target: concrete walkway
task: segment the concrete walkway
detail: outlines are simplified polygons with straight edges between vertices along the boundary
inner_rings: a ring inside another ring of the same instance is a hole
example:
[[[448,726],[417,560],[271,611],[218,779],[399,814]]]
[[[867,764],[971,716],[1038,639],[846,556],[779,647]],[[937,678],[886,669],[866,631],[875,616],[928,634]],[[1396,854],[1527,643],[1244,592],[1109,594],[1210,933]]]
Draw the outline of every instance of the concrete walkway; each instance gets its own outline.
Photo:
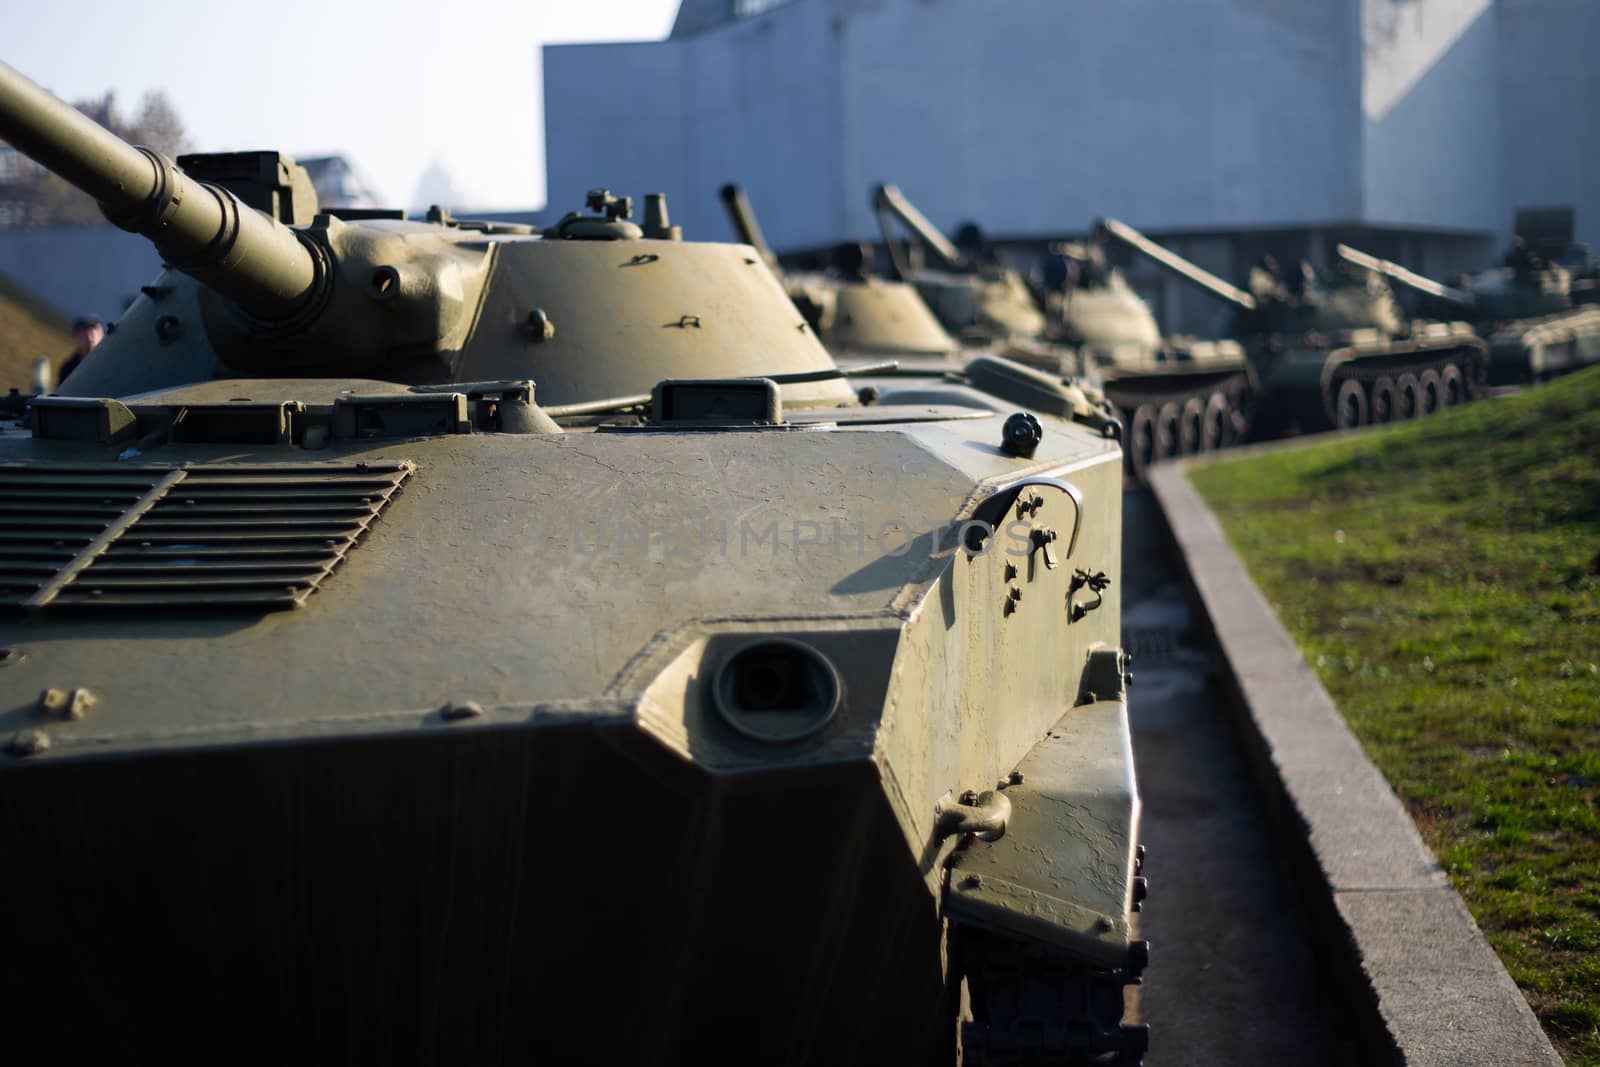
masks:
[[[1152,961],[1141,986],[1131,991],[1130,1011],[1153,1029],[1145,1067],[1232,1067],[1236,1065],[1294,1064],[1298,1067],[1357,1067],[1361,1062],[1331,979],[1323,970],[1287,864],[1272,834],[1259,790],[1247,772],[1206,632],[1193,619],[1180,568],[1167,550],[1164,528],[1152,494],[1130,489],[1123,494],[1123,644],[1135,655],[1130,703],[1134,755],[1143,807],[1140,841],[1146,846],[1150,896],[1138,918],[1139,935],[1152,943]]]
[[[1343,718],[1245,570],[1213,516],[1190,485],[1182,463],[1155,467],[1149,480],[1185,568],[1201,626],[1209,630],[1246,749],[1247,760],[1275,820],[1303,907],[1343,990],[1367,1061],[1438,1065],[1552,1065],[1561,1063],[1524,998],[1486,942],[1401,803],[1351,734]],[[1152,870],[1152,905],[1158,899]]]

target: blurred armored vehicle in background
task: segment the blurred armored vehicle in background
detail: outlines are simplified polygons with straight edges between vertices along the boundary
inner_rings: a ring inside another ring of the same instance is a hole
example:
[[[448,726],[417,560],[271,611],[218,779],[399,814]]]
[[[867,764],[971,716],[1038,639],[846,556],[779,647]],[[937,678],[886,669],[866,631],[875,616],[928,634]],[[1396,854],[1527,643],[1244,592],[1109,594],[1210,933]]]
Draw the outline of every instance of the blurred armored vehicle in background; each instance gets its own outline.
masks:
[[[878,185],[873,202],[896,275],[915,284],[944,325],[968,343],[994,345],[1011,358],[1097,379],[1126,426],[1128,467],[1138,477],[1156,459],[1225,447],[1247,432],[1255,397],[1254,371],[1241,346],[1231,341],[1199,341],[1189,338],[1163,338],[1148,306],[1127,284],[1120,272],[1108,268],[1099,247],[1068,243],[1057,250],[1072,262],[1065,285],[1037,300],[1021,276],[984,251],[981,234],[967,227],[962,249],[947,239],[893,185]],[[913,238],[902,245],[895,234],[897,223]]]
[[[903,378],[934,377],[1008,395],[1017,388],[1016,400],[1068,417],[1120,441],[1123,428],[1116,411],[1093,382],[1080,378],[1046,374],[959,344],[938,321],[912,284],[871,275],[870,249],[850,243],[837,248],[832,271],[785,271],[766,242],[747,198],[737,185],[727,184],[719,192],[732,227],[743,242],[755,248],[781,278],[788,294],[832,354],[852,370],[893,376],[901,392],[911,387]],[[867,386],[876,391],[882,383]],[[881,362],[892,355],[892,364]]]
[[[864,404],[751,247],[683,241],[657,196],[636,225],[628,201],[600,191],[546,230],[316,208],[277,153],[190,162],[213,183],[129,146],[0,64],[0,136],[98,198],[110,219],[153,240],[171,269],[150,284],[58,395],[33,401],[28,432],[0,444],[0,814],[9,828],[0,991],[17,1022],[7,1044],[15,1062],[219,1060],[277,1064],[325,1054],[352,1062],[1013,1062],[1026,1055],[1140,1062],[1144,1028],[1122,1026],[1123,994],[1148,959],[1129,922],[1144,892],[1120,639],[1121,456],[1115,442],[1063,415],[1059,383],[1002,360],[991,391],[932,382]]]
[[[947,333],[911,284],[873,277],[868,253],[858,245],[848,244],[835,248],[833,270],[803,271],[785,270],[765,239],[756,216],[740,186],[732,183],[722,186],[719,195],[733,230],[742,242],[755,248],[773,271],[778,274],[793,301],[830,352],[837,358],[890,355],[931,358],[942,362],[959,348],[956,340]]]
[[[1518,212],[1515,240],[1503,266],[1463,278],[1456,287],[1443,285],[1394,263],[1374,257],[1343,244],[1337,251],[1346,262],[1381,274],[1471,319],[1487,344],[1490,358],[1488,382],[1495,385],[1534,382],[1600,362],[1600,304],[1595,303],[1594,279],[1574,274],[1589,268],[1582,255],[1574,256],[1572,212],[1570,208]]]
[[[1242,291],[1115,219],[1103,219],[1096,226],[1103,238],[1118,240],[1234,306],[1234,334],[1245,344],[1259,375],[1261,398],[1253,433],[1257,438],[1311,432],[1410,418],[1473,399],[1484,384],[1488,361],[1486,348],[1465,322],[1405,322],[1391,290],[1379,275],[1367,270],[1342,269],[1317,275],[1305,263],[1291,279],[1285,279],[1272,262],[1263,263],[1252,271],[1249,292]]]

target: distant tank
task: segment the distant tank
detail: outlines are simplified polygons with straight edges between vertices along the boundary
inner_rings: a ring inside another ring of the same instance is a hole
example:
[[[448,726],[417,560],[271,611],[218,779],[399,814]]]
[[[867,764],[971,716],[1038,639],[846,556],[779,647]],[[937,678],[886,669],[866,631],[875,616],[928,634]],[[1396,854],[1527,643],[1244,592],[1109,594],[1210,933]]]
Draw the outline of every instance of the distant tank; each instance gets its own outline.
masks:
[[[1592,282],[1559,261],[1571,244],[1571,209],[1566,214],[1566,240],[1540,240],[1540,222],[1551,212],[1519,213],[1517,238],[1501,267],[1468,277],[1457,287],[1445,286],[1405,268],[1341,244],[1337,252],[1347,262],[1378,273],[1449,306],[1472,320],[1489,347],[1488,382],[1495,385],[1534,382],[1600,362],[1600,305],[1594,304]],[[1582,272],[1587,264],[1574,264]]]
[[[96,197],[113,220],[152,239],[171,269],[150,284],[66,386],[31,403],[28,434],[0,437],[0,816],[8,828],[0,982],[14,1063],[122,1061],[557,1063],[1000,1063],[1142,1058],[1144,1028],[1121,1025],[1124,992],[1148,960],[1129,923],[1144,893],[1120,635],[1121,456],[1115,441],[1054,412],[1071,399],[1052,378],[994,359],[994,389],[932,382],[864,404],[751,247],[683,241],[657,196],[636,225],[627,200],[602,191],[546,229],[319,209],[297,193],[292,163],[274,154],[216,163],[222,180],[202,182],[152,151],[132,148],[0,64],[0,136]]]
[[[1305,263],[1291,285],[1269,262],[1252,271],[1250,292],[1242,291],[1114,219],[1099,221],[1097,232],[1126,244],[1234,306],[1234,334],[1244,342],[1259,375],[1262,393],[1253,435],[1263,437],[1347,428],[1414,417],[1475,398],[1485,381],[1488,360],[1486,348],[1465,322],[1405,322],[1391,291],[1380,276],[1368,270],[1339,270],[1317,275]]]
[[[1116,411],[1095,382],[1085,378],[1047,374],[998,356],[998,350],[963,347],[943,327],[911,284],[874,277],[870,272],[870,249],[852,243],[838,247],[832,271],[785,271],[779,266],[777,256],[767,245],[754,212],[739,186],[725,184],[720,194],[733,229],[743,242],[757,249],[780,276],[793,301],[835,357],[856,372],[893,375],[895,382],[870,385],[869,389],[894,388],[907,396],[908,378],[934,378],[967,384],[1032,408],[1040,408],[1090,427],[1106,436],[1120,440],[1124,429]],[[894,356],[891,364],[882,363],[885,356]]]
[[[961,249],[945,237],[893,185],[879,185],[872,198],[897,276],[914,283],[947,328],[969,343],[995,345],[1009,357],[1098,379],[1126,427],[1129,470],[1139,478],[1155,459],[1225,447],[1247,432],[1256,393],[1254,371],[1241,346],[1234,342],[1162,337],[1151,311],[1117,271],[1108,268],[1098,247],[1075,243],[1059,246],[1057,252],[1068,260],[1065,283],[1037,300],[1022,278],[985,251],[980,232],[967,227]],[[894,231],[897,222],[917,243],[902,245]],[[933,263],[927,268],[917,261],[917,253]]]

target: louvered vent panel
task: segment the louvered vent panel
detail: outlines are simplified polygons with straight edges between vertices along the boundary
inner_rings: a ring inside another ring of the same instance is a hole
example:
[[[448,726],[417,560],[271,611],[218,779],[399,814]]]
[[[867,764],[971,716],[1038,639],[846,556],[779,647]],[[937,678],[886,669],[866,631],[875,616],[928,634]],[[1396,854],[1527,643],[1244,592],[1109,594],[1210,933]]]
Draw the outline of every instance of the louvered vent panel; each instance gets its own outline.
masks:
[[[30,607],[299,606],[340,562],[414,468],[408,463],[347,466],[263,467],[212,467],[165,470],[114,468],[0,468],[0,603]]]

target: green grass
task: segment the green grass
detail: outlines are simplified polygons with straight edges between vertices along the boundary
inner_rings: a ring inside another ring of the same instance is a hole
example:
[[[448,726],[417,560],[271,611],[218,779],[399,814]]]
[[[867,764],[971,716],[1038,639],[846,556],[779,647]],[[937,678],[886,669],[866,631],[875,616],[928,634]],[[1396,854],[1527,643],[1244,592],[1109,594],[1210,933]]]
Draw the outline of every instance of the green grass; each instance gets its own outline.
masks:
[[[1465,406],[1422,421],[1333,439],[1315,446],[1211,464],[1192,472],[1192,479],[1370,755],[1399,795],[1568,1063],[1600,1066],[1600,372],[1597,368],[1511,398]]]

